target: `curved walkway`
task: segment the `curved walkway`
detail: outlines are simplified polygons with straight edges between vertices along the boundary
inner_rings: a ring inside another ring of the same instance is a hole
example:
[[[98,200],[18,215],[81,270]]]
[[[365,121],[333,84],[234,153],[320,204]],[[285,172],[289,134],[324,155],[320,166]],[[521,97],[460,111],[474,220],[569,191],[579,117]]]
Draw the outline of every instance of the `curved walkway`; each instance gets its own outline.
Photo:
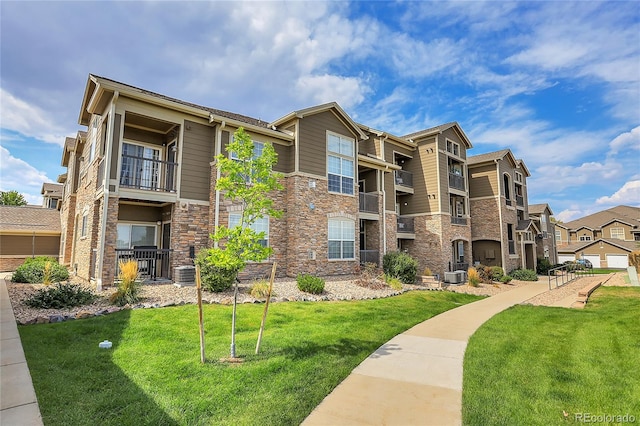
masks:
[[[0,276],[0,324],[1,328],[0,347],[0,425],[19,425],[24,426],[31,425],[38,426],[43,425],[29,370],[27,365],[5,281]]]
[[[328,395],[302,424],[307,426],[322,425],[461,425],[463,370],[463,358],[469,337],[487,320],[498,313],[548,290],[547,282],[540,281],[447,311],[413,327],[395,337],[377,350],[352,371],[350,375]]]

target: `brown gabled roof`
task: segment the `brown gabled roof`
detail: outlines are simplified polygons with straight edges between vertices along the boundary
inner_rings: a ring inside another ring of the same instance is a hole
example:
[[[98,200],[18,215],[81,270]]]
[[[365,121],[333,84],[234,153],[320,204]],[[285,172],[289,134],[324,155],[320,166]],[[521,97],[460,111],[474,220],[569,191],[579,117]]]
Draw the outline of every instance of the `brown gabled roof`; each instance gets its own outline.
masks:
[[[498,151],[481,154],[471,156],[467,158],[467,164],[471,165],[503,159],[506,156],[510,156],[515,166],[517,161],[509,149],[504,149]]]
[[[41,194],[44,195],[49,195],[54,197],[57,196],[62,196],[63,185],[54,183],[44,183],[41,190]]]
[[[529,214],[538,215],[542,214],[547,208],[549,211],[550,215],[554,215],[549,205],[545,203],[541,204],[534,204],[528,205],[528,208]]]
[[[193,108],[199,109],[210,113],[219,116],[235,120],[256,126],[267,128],[268,123],[256,118],[230,112],[209,107],[203,106],[178,99],[144,89],[94,74],[90,74],[89,78],[93,77],[125,87],[143,94],[147,95]]]
[[[576,253],[585,249],[590,246],[596,244],[605,243],[622,249],[626,251],[631,252],[637,249],[638,241],[627,241],[618,239],[604,238],[600,238],[592,241],[579,242],[565,246],[559,246],[557,249],[559,253]]]
[[[640,208],[627,206],[619,206],[608,209],[565,223],[564,226],[570,230],[574,230],[582,228],[599,229],[603,226],[615,220],[627,223],[635,227],[640,226]]]
[[[0,206],[0,233],[10,234],[11,233],[28,234],[32,233],[39,234],[61,234],[61,219],[59,210],[32,206]]]
[[[426,129],[402,136],[403,139],[412,140],[441,133],[451,128],[455,128],[460,134],[461,138],[466,145],[466,148],[472,148],[472,145],[469,139],[459,124],[459,123],[454,121]]]

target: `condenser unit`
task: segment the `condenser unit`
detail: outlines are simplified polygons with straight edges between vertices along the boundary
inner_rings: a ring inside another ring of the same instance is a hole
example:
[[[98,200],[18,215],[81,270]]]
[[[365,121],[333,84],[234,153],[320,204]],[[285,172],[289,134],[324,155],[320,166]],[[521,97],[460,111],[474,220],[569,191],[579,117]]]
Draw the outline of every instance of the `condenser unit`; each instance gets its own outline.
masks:
[[[186,286],[191,286],[195,285],[195,266],[188,265],[186,266],[182,266],[174,268],[174,285],[179,287]]]
[[[455,284],[459,284],[464,282],[460,280],[461,276],[458,272],[445,272],[444,275],[444,280],[446,283]]]

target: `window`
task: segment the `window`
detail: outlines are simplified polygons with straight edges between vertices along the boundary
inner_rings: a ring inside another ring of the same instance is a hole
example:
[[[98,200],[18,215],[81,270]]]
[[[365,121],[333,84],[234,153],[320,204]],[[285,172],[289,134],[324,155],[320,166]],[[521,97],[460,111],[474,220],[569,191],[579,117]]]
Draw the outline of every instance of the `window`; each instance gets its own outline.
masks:
[[[127,224],[121,223],[117,225],[117,238],[116,247],[120,249],[129,249],[138,246],[156,246],[156,225],[144,224]]]
[[[252,159],[255,159],[261,156],[263,152],[265,144],[261,142],[252,141],[254,145]],[[235,161],[240,161],[240,160],[235,151],[233,151],[229,153],[229,158]],[[245,176],[245,180],[248,184],[252,181],[250,176]]]
[[[263,217],[255,220],[253,224],[252,223],[250,227],[254,232],[259,233],[264,232],[264,237],[258,241],[264,247],[268,247],[269,237],[269,217]],[[240,225],[242,213],[229,213],[229,222],[228,227],[231,228]]]
[[[503,176],[503,193],[506,199],[506,203],[507,205],[511,205],[511,198],[510,183],[510,179],[509,175],[505,173]]]
[[[523,181],[523,177],[522,173],[516,171],[515,174],[515,181],[519,183],[522,183]]]
[[[87,235],[88,229],[88,214],[85,213],[82,218],[81,231],[81,237],[86,237]]]
[[[346,219],[329,219],[328,226],[328,259],[355,259],[355,221]]]
[[[89,144],[89,148],[87,166],[91,164],[95,157],[97,137],[98,130],[100,127],[100,116],[94,115],[91,122],[88,133],[87,138]]]
[[[122,164],[120,184],[127,187],[142,189],[159,189],[160,167],[160,150],[155,148],[129,143],[123,143]]]
[[[328,191],[346,194],[354,194],[354,189],[355,164],[354,157],[354,140],[339,136],[328,132]]]
[[[610,230],[610,234],[611,238],[619,239],[623,240],[625,239],[625,235],[624,228],[611,228]]]
[[[455,156],[459,156],[460,155],[460,151],[459,144],[456,143],[448,140],[447,139],[446,144],[447,152],[454,154]]]
[[[583,235],[579,237],[579,241],[591,241],[591,236],[585,235]]]
[[[555,238],[558,243],[562,242],[562,235],[560,230],[556,230],[555,233]]]

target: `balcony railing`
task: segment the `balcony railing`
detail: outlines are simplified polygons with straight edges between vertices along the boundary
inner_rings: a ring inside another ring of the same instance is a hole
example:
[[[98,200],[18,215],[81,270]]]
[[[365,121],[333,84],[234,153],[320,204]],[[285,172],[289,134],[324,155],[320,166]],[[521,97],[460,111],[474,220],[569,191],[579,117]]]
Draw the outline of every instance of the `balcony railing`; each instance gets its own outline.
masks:
[[[172,249],[157,249],[152,246],[143,246],[130,249],[116,249],[116,278],[119,274],[119,266],[121,261],[135,260],[138,264],[138,269],[140,280],[156,281],[160,279],[171,279],[170,268]]]
[[[449,173],[449,187],[452,188],[460,190],[465,190],[465,177],[454,173]]]
[[[376,264],[376,266],[379,266],[379,251],[375,250],[360,250],[360,264],[371,263]]]
[[[398,217],[397,222],[397,232],[400,233],[413,233],[415,232],[414,225],[414,218],[412,217]]]
[[[466,225],[467,223],[467,219],[463,217],[456,217],[452,216],[451,219],[451,223],[457,225]]]
[[[523,207],[524,205],[524,197],[519,195],[516,195],[516,205],[520,207]]]
[[[120,186],[130,188],[154,191],[175,192],[176,188],[176,177],[177,163],[145,158],[143,157],[127,155],[122,155],[122,169],[120,179]]]
[[[395,184],[401,186],[409,187],[413,188],[413,174],[410,172],[403,170],[396,170],[395,173]]]
[[[462,270],[463,271],[467,271],[469,268],[469,264],[464,262],[456,262],[454,263],[450,263],[450,264],[451,271],[458,271]]]
[[[369,213],[379,213],[379,197],[377,193],[359,193],[359,211]]]

